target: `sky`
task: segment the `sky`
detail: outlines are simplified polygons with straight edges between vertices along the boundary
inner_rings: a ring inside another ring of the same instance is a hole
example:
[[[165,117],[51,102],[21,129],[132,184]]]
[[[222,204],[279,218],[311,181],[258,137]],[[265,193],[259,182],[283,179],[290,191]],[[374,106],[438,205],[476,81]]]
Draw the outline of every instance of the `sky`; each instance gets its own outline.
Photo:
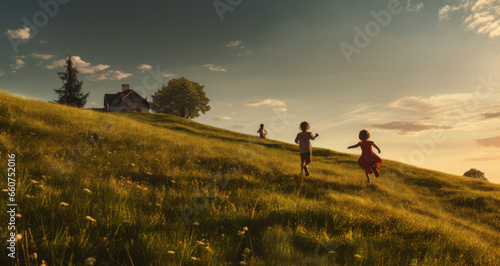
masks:
[[[33,1],[20,0],[0,2],[0,90],[21,96],[46,101],[56,100],[54,90],[62,86],[56,72],[63,71],[64,58],[71,54],[80,72],[84,92],[91,92],[86,107],[102,107],[104,94],[119,92],[122,84],[127,84],[147,99],[172,78],[185,77],[204,85],[212,109],[194,121],[256,136],[260,124],[264,123],[270,138],[292,143],[301,121],[309,121],[312,132],[321,134],[312,146],[359,154],[360,150],[346,150],[347,146],[357,143],[359,130],[366,129],[371,133],[371,138],[382,150],[381,157],[422,167],[459,175],[472,168],[482,170],[491,182],[500,183],[500,0],[449,0],[445,1],[395,0],[374,1],[366,0],[307,0],[185,0],[181,1],[135,0],[49,0]]]

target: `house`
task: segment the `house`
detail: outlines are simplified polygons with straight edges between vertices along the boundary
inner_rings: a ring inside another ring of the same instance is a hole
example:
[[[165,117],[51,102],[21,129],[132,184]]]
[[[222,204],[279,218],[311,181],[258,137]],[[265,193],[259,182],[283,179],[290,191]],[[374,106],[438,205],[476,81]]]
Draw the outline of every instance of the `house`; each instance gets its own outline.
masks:
[[[149,112],[150,105],[146,99],[145,99],[136,92],[134,90],[130,89],[129,84],[122,84],[122,91],[116,94],[105,94],[104,99],[104,112]]]

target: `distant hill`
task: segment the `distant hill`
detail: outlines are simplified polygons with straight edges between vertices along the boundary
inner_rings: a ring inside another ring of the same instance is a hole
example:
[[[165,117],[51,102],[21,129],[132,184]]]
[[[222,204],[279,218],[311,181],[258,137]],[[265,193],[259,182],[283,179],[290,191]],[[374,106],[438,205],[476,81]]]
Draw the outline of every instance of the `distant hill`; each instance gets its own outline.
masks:
[[[170,115],[131,113],[104,113],[78,109],[21,98],[0,92],[0,167],[2,188],[7,188],[7,159],[9,154],[16,154],[17,193],[15,197],[18,208],[17,231],[23,238],[17,242],[18,258],[12,260],[5,255],[0,257],[0,265],[39,265],[43,259],[49,265],[81,265],[95,258],[97,265],[261,265],[496,265],[500,260],[500,186],[487,182],[419,168],[388,160],[381,166],[381,176],[367,185],[362,171],[356,164],[358,156],[324,149],[314,149],[311,177],[299,176],[298,146],[220,129]],[[0,249],[7,249],[7,216],[2,216]],[[7,192],[2,192],[0,211],[7,214]],[[28,257],[36,252],[37,259]]]

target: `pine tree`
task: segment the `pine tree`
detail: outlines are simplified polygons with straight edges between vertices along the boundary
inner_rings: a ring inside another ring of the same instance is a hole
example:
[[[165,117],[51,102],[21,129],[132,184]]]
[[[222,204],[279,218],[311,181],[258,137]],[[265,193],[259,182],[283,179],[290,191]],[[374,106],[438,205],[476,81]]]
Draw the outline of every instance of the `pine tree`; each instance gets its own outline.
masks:
[[[62,81],[63,85],[62,88],[54,90],[58,96],[57,103],[80,108],[86,104],[89,93],[85,94],[82,91],[83,81],[79,81],[77,77],[78,72],[77,68],[73,66],[73,62],[71,56],[66,59],[65,72],[58,72],[58,76]]]

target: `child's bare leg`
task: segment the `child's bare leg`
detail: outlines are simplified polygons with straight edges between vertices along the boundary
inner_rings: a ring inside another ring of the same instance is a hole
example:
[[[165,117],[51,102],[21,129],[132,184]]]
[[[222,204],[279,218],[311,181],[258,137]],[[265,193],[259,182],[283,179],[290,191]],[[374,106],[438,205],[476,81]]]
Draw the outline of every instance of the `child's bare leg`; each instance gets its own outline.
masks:
[[[369,175],[367,171],[365,171],[366,179],[367,177],[367,182],[370,183],[371,181]]]

